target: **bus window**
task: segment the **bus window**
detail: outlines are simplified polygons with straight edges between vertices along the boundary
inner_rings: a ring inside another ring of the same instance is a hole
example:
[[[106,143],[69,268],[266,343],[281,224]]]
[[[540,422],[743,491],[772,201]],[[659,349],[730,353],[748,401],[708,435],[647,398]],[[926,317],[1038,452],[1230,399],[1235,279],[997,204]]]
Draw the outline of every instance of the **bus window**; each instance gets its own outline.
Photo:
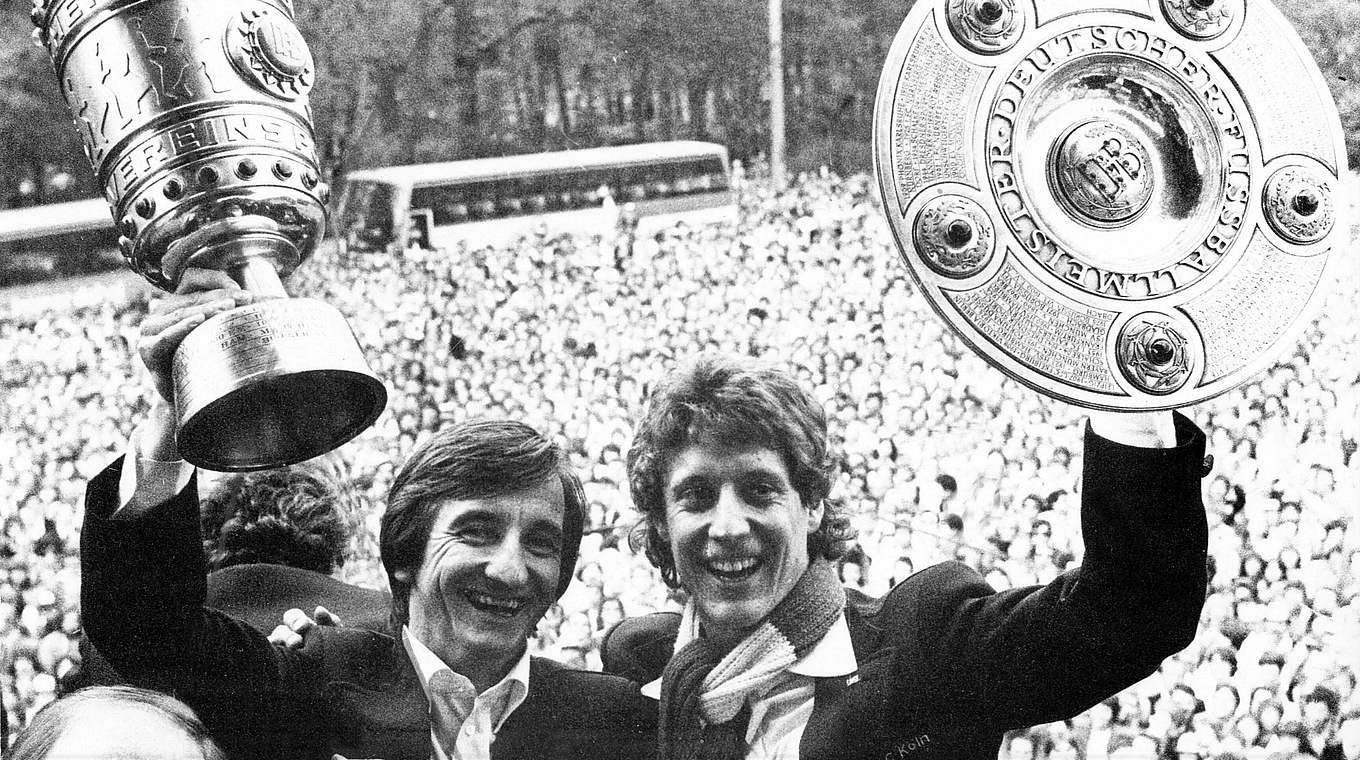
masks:
[[[125,265],[117,246],[117,234],[110,223],[106,228],[39,235],[0,243],[0,287],[117,270]]]

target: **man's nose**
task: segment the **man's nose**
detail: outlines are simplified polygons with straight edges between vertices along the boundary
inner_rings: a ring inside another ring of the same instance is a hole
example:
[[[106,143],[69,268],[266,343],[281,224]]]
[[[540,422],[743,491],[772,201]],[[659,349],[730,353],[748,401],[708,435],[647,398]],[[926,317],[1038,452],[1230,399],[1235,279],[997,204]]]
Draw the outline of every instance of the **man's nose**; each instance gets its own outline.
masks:
[[[527,582],[528,576],[527,566],[525,560],[525,549],[517,537],[508,536],[494,551],[486,566],[485,573],[488,578],[510,586],[520,586]]]
[[[746,510],[746,506],[734,488],[728,487],[721,490],[714,508],[713,519],[709,527],[709,536],[715,539],[738,538],[751,532]]]

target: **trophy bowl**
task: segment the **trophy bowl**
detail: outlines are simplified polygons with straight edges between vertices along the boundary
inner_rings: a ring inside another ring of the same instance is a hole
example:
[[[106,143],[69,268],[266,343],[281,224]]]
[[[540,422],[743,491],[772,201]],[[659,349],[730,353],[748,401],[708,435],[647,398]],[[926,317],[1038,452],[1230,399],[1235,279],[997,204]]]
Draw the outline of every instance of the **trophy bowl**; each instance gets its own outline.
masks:
[[[880,82],[874,122],[875,173],[900,255],[933,309],[986,361],[1038,392],[1085,407],[1110,410],[1162,410],[1201,402],[1242,384],[1292,345],[1322,299],[1334,250],[1349,239],[1342,194],[1346,155],[1339,117],[1321,74],[1289,23],[1266,0],[1108,0],[1097,5],[1066,0],[919,0],[908,14],[891,48]]]
[[[386,404],[386,389],[370,369],[342,314],[318,300],[289,298],[281,282],[314,251],[325,230],[329,187],[321,181],[307,99],[315,73],[310,52],[294,24],[291,0],[34,0],[35,40],[48,50],[74,122],[120,232],[120,249],[129,266],[159,288],[175,292],[188,269],[220,269],[257,296],[256,302],[212,318],[186,336],[173,359],[178,448],[186,461],[216,471],[245,471],[286,465],[331,451],[371,425]]]

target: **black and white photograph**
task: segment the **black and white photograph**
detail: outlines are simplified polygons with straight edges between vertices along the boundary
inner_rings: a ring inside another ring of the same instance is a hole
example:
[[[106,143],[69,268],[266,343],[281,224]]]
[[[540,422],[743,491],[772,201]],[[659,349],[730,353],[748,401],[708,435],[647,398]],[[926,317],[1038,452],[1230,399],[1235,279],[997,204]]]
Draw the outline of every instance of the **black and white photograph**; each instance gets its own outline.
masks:
[[[34,760],[1360,760],[1360,2],[1336,0],[0,0],[0,758]]]

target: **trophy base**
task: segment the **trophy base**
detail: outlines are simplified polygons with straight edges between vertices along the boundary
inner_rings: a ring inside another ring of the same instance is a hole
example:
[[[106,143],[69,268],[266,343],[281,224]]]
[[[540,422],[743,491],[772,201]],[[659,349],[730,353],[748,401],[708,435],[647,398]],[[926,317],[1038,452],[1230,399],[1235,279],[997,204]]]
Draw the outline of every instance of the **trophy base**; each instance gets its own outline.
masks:
[[[176,352],[174,370],[178,418],[177,447],[186,461],[205,469],[228,472],[252,471],[288,465],[330,452],[370,426],[385,407],[387,394],[383,384],[368,368],[361,351],[343,316],[331,306],[316,300],[279,298],[241,307],[213,317],[191,333]]]

